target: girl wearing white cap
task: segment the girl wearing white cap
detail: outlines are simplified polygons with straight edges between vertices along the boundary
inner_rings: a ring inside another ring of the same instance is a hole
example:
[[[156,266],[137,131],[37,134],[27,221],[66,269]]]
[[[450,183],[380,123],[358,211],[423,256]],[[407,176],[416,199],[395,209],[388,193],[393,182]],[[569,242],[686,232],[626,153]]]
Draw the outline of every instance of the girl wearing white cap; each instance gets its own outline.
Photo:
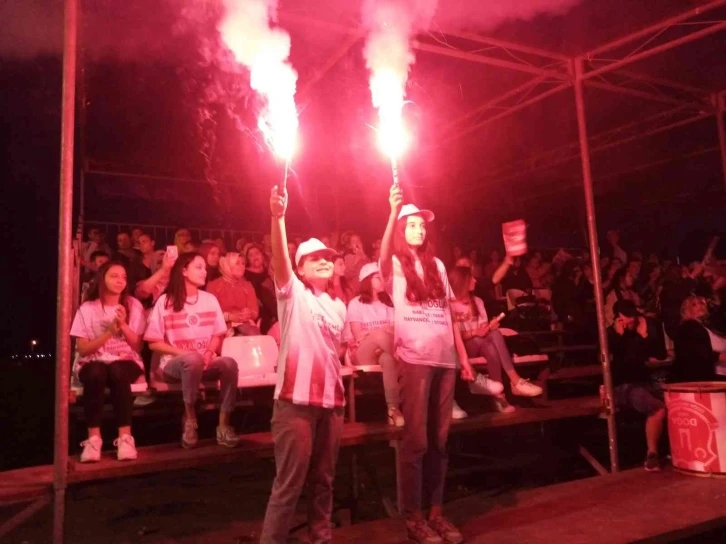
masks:
[[[436,258],[426,232],[427,224],[435,218],[430,210],[420,210],[413,204],[402,205],[403,193],[395,184],[390,191],[389,200],[391,211],[381,245],[380,274],[393,298],[395,331],[394,343],[399,364],[402,409],[405,420],[401,450],[401,495],[409,539],[417,543],[434,544],[442,542],[460,543],[464,537],[442,514],[443,491],[448,462],[446,447],[454,400],[457,358],[463,380],[472,381],[474,377],[458,327],[453,326],[450,301],[454,298],[443,263]],[[423,504],[430,505],[428,516],[424,517]]]
[[[400,411],[400,399],[397,362],[394,357],[393,342],[393,326],[394,316],[393,303],[385,291],[379,273],[378,263],[368,263],[363,265],[359,273],[360,295],[351,300],[348,307],[346,331],[352,336],[348,343],[352,361],[356,365],[381,365],[384,389],[389,424],[400,427],[404,426],[404,418]]]
[[[281,338],[272,426],[277,473],[267,507],[261,538],[262,544],[283,543],[287,540],[299,497],[307,482],[308,493],[308,524],[311,542],[328,542],[332,539],[330,522],[333,506],[333,481],[343,423],[345,399],[341,373],[341,337],[347,309],[341,300],[332,298],[327,292],[332,275],[336,252],[314,238],[300,244],[295,255],[296,277],[287,246],[287,237],[284,217],[288,201],[286,192],[278,193],[276,186],[272,191],[270,206],[272,215],[271,238],[272,261],[281,329]]]

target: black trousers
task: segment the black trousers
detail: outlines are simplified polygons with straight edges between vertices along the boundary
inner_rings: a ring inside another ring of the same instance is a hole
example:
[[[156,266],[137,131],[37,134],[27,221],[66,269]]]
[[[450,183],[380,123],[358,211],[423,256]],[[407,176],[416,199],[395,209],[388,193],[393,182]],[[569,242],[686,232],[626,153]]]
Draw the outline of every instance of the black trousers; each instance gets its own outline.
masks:
[[[93,361],[83,364],[79,373],[79,378],[84,387],[83,397],[85,417],[88,428],[101,427],[105,388],[109,388],[112,403],[118,426],[129,426],[131,422],[131,412],[134,399],[131,392],[131,385],[145,372],[136,362],[128,360],[120,360],[110,363]]]

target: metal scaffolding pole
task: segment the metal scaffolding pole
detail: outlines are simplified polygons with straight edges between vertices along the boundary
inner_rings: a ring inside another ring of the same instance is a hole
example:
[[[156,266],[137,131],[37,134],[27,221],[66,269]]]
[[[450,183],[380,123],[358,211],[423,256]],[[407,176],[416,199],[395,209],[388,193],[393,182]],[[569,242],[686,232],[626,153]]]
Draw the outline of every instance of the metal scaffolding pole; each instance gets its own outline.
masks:
[[[584,98],[583,59],[578,57],[574,62],[574,70],[575,78],[574,85],[580,147],[583,175],[583,181],[591,261],[593,270],[594,288],[598,325],[599,346],[607,406],[607,414],[610,460],[611,472],[619,472],[618,450],[613,399],[613,387],[604,311],[604,296],[602,286],[602,281],[593,189],[592,173],[591,169]]]
[[[714,96],[715,100],[717,125],[720,149],[722,165],[722,171],[724,179],[724,185],[726,189],[726,130],[724,118],[724,114],[726,113],[726,93],[723,92]]]
[[[75,93],[76,73],[78,0],[65,0],[64,17],[64,31],[61,148],[58,263],[56,331],[55,420],[54,449],[54,493],[53,544],[62,544],[64,538],[65,500],[68,476],[68,411],[71,352],[70,334],[73,285],[71,239],[73,235],[72,227],[73,197]]]

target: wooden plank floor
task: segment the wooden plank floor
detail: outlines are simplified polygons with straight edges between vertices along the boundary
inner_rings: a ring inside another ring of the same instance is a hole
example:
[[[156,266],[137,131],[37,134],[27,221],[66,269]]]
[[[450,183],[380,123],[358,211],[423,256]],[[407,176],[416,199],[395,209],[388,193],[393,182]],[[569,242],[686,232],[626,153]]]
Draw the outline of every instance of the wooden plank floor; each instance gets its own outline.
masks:
[[[460,500],[445,506],[448,515],[462,530],[468,543],[487,543],[510,544],[520,543],[615,544],[659,537],[658,542],[670,542],[718,527],[726,528],[726,479],[693,477],[668,470],[658,473],[647,473],[640,468],[617,474],[591,478],[525,491],[517,491],[492,498],[477,496]],[[402,521],[388,519],[340,528],[335,535],[335,541],[350,543],[402,544],[407,542]]]

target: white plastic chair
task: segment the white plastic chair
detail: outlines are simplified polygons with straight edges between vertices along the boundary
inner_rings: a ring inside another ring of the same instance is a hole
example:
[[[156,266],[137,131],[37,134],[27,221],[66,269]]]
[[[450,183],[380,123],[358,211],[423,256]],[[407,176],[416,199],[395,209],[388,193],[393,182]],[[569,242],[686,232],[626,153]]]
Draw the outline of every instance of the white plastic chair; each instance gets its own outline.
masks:
[[[238,387],[255,387],[267,385],[274,385],[276,381],[276,368],[278,356],[278,347],[273,337],[265,335],[257,336],[239,336],[226,338],[222,345],[222,356],[233,358],[237,363],[239,370]]]

